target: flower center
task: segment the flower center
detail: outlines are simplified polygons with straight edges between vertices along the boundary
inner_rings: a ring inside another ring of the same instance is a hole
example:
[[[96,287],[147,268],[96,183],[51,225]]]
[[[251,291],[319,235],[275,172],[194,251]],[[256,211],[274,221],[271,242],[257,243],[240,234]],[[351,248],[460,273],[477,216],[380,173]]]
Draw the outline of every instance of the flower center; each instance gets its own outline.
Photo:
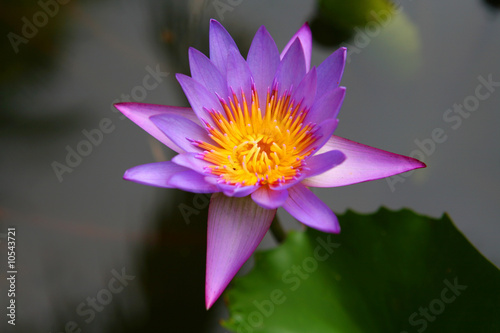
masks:
[[[294,102],[286,91],[279,98],[277,88],[268,93],[264,115],[262,114],[256,90],[252,89],[251,99],[248,103],[243,92],[241,103],[235,93],[228,101],[220,99],[224,113],[216,110],[209,110],[215,126],[205,123],[210,136],[216,144],[196,141],[197,146],[205,151],[198,156],[214,165],[208,167],[206,171],[218,176],[218,181],[227,184],[244,186],[249,185],[279,185],[299,177],[305,164],[304,160],[312,154],[317,137],[315,136],[316,128],[314,124],[302,124],[309,110]]]

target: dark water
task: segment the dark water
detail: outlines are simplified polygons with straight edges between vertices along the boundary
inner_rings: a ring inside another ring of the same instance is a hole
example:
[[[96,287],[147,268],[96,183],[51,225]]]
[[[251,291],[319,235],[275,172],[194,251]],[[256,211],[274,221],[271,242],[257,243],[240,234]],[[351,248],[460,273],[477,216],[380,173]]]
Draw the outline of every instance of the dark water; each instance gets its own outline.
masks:
[[[0,6],[3,34],[0,82],[0,169],[0,236],[4,237],[8,227],[16,228],[17,306],[16,328],[9,326],[3,311],[0,317],[1,332],[133,332],[223,332],[217,320],[228,316],[221,301],[209,312],[204,311],[204,284],[206,200],[175,190],[157,189],[123,181],[122,174],[129,167],[172,157],[171,153],[110,107],[113,102],[130,99],[149,103],[187,105],[173,74],[177,72],[187,73],[187,46],[208,49],[208,17],[220,19],[245,53],[258,26],[266,25],[281,49],[303,22],[313,17],[314,1],[244,1],[222,14],[216,12],[212,1],[141,2],[110,0],[106,1],[73,1],[50,8],[45,25],[40,3],[4,1]],[[489,87],[484,81],[500,82],[500,21],[495,1],[442,1],[418,0],[402,2],[402,13],[345,42],[351,52],[342,83],[348,89],[336,134],[373,146],[406,155],[414,154],[429,166],[407,177],[315,191],[339,214],[349,208],[363,212],[372,212],[382,205],[395,209],[409,207],[420,213],[438,217],[446,211],[475,246],[498,266],[500,262],[498,213],[499,196],[500,87]],[[6,241],[0,238],[0,305],[7,306]],[[30,38],[12,40],[12,32],[23,37],[23,16],[32,23],[34,14],[40,27],[25,31]],[[334,48],[314,45],[312,64],[319,64]],[[197,210],[187,221],[177,208],[184,203]],[[291,228],[300,226],[282,214]],[[273,246],[272,239],[265,238],[263,247]],[[455,104],[466,106],[457,112]]]

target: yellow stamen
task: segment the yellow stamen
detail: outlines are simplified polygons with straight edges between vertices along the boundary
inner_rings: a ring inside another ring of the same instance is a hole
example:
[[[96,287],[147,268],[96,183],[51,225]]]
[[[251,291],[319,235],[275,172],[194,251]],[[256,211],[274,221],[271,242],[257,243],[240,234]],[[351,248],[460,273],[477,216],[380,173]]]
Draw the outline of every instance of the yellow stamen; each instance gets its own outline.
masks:
[[[263,116],[256,90],[252,88],[252,95],[249,102],[242,91],[240,101],[234,92],[228,102],[221,99],[223,113],[214,109],[210,111],[213,125],[206,124],[210,137],[214,140],[214,144],[198,141],[194,143],[205,152],[199,156],[213,165],[208,167],[210,172],[219,177],[220,182],[233,185],[240,184],[247,186],[258,184],[263,185],[275,185],[292,180],[300,176],[305,159],[313,153],[314,148],[312,144],[316,141],[314,124],[303,125],[308,110],[292,100],[290,94],[285,92],[282,96],[278,96],[277,88],[267,92],[265,113]]]

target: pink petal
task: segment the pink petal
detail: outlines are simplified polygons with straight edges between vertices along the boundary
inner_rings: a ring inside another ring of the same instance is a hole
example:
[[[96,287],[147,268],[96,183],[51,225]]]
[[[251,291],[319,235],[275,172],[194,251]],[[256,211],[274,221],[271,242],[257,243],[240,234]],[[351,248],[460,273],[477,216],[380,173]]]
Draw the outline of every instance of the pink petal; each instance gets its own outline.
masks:
[[[215,94],[216,93],[220,96],[224,98],[228,96],[227,84],[226,80],[214,64],[203,53],[193,48],[189,48],[189,60],[191,75],[193,79],[200,83],[209,91]]]
[[[152,116],[163,114],[173,114],[184,117],[195,122],[199,122],[199,121],[193,111],[189,108],[149,104],[135,103],[119,103],[114,106],[131,120],[158,140],[173,150],[179,153],[184,152],[184,150],[170,140],[157,126],[153,124],[149,118]]]
[[[281,54],[281,58],[284,58],[284,56],[289,49],[293,43],[298,37],[302,45],[304,56],[306,71],[309,71],[311,61],[312,47],[312,34],[308,23],[305,23],[290,40],[287,44],[283,50]]]
[[[198,141],[202,141],[210,143],[214,142],[209,136],[206,130],[197,124],[183,117],[172,114],[164,114],[151,117],[150,119],[169,139],[186,152],[202,152],[199,148],[192,143],[193,140]]]
[[[303,185],[302,184],[298,184],[288,190],[289,196],[284,205],[283,208],[299,221],[308,226],[324,232],[333,233],[340,233],[340,227],[337,218],[330,208],[324,203],[312,192]]]
[[[317,69],[318,71],[318,85],[317,96],[320,97],[325,93],[339,86],[340,81],[344,70],[346,57],[346,47],[341,47],[333,53],[320,64]]]
[[[249,50],[247,58],[247,62],[253,76],[255,85],[259,96],[259,102],[261,109],[265,110],[265,106],[267,91],[271,86],[280,60],[278,49],[274,41],[264,26],[262,26],[256,33]]]
[[[253,192],[251,196],[255,203],[264,208],[269,209],[275,209],[283,205],[285,201],[288,197],[288,190],[273,190],[266,186],[261,186],[257,191]]]
[[[307,160],[307,167],[310,169],[306,171],[306,177],[310,177],[318,175],[323,173],[339,165],[345,161],[346,157],[341,151],[337,150],[332,150],[324,153],[315,155],[308,159]]]
[[[209,208],[207,246],[207,264],[205,297],[207,309],[211,307],[238,271],[258,246],[270,226],[276,211],[263,208],[254,203],[250,197],[238,198],[231,198],[216,192],[212,197]]]
[[[210,58],[215,65],[219,70],[224,77],[226,76],[227,68],[227,60],[228,50],[232,47],[238,49],[236,44],[230,35],[224,27],[220,23],[213,19],[210,22],[209,36]]]
[[[339,150],[346,156],[346,160],[341,164],[320,175],[305,179],[302,183],[307,186],[320,187],[331,187],[342,186],[372,180],[383,178],[415,169],[426,167],[424,163],[412,158],[389,152],[368,146],[333,135],[319,152],[319,153],[331,150]]]
[[[126,171],[123,177],[126,181],[127,180],[142,184],[160,187],[170,188],[174,187],[168,183],[171,178],[175,175],[182,172],[190,170],[169,161],[164,161],[162,162],[153,163],[136,166]]]
[[[219,192],[219,189],[214,185],[209,183],[205,180],[205,176],[195,171],[187,169],[187,171],[181,172],[174,175],[169,179],[168,184],[172,187],[186,191],[196,193],[210,193]]]

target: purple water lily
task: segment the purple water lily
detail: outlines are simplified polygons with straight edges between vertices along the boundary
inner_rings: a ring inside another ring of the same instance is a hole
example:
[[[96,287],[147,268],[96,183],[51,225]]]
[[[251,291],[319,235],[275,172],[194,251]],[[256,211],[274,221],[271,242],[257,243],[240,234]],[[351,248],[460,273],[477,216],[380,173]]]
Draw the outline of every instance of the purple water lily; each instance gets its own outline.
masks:
[[[307,187],[337,187],[377,179],[426,166],[420,161],[367,146],[333,135],[338,122],[337,116],[345,95],[345,88],[339,86],[345,63],[346,49],[342,47],[332,54],[319,66],[310,68],[312,45],[311,31],[305,23],[291,39],[280,54],[273,39],[263,26],[257,31],[245,61],[228,32],[213,19],[210,23],[210,58],[193,48],[189,50],[191,77],[180,74],[176,76],[192,108],[133,103],[115,104],[121,112],[160,141],[178,153],[172,160],[136,166],[126,171],[124,179],[148,185],[178,189],[198,193],[213,193],[209,208],[205,307],[210,308],[240,268],[255,250],[269,228],[278,207],[282,207],[303,224],[325,232],[337,233],[341,230],[336,215]]]

